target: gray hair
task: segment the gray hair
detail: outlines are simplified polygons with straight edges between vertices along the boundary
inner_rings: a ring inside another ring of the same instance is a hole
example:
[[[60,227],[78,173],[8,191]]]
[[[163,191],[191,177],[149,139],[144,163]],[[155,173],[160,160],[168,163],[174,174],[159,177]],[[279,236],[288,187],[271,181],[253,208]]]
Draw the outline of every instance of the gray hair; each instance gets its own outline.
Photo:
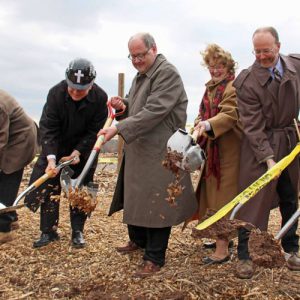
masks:
[[[153,37],[153,36],[148,33],[138,33],[136,34],[129,39],[129,42],[134,39],[137,38],[141,38],[144,43],[146,47],[146,48],[150,49],[152,47],[156,45],[155,41]]]
[[[262,32],[268,32],[275,38],[275,42],[278,43],[279,43],[279,36],[277,31],[274,27],[270,26],[268,27],[263,27],[256,29],[254,33],[253,34],[252,38],[254,38],[255,34]]]

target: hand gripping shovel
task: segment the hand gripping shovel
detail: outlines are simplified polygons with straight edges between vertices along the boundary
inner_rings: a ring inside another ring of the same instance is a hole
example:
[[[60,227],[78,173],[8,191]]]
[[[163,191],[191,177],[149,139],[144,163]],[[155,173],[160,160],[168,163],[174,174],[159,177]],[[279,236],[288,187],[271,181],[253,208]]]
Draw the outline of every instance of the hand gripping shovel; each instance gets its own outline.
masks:
[[[85,165],[80,175],[75,179],[71,179],[71,177],[74,173],[72,169],[68,167],[64,168],[61,173],[60,179],[61,187],[68,196],[69,191],[76,191],[81,187],[84,180],[96,157],[99,152],[104,141],[104,135],[100,135],[97,140]],[[104,125],[103,129],[110,127],[115,117],[120,115],[124,113],[125,109],[118,113],[114,113],[110,101],[107,102],[108,112],[108,117]],[[92,196],[96,196],[97,188],[95,183],[89,183],[88,188]]]
[[[3,213],[10,212],[23,207],[26,205],[24,203],[19,205],[20,200],[28,194],[34,190],[54,175],[54,170],[52,170],[46,173],[35,181],[26,189],[21,193],[18,196],[14,202],[13,205],[8,207],[0,203],[0,214]],[[73,159],[63,162],[59,163],[56,167],[56,170],[60,170],[68,165],[70,165],[74,159],[73,157]]]
[[[197,130],[194,131],[193,135],[188,134],[187,132],[182,129],[178,129],[169,139],[167,143],[168,151],[172,152],[176,152],[182,156],[182,160],[176,161],[175,165],[181,169],[185,171],[191,172],[197,170],[204,162],[206,158],[204,152],[201,148],[196,142],[199,131]]]

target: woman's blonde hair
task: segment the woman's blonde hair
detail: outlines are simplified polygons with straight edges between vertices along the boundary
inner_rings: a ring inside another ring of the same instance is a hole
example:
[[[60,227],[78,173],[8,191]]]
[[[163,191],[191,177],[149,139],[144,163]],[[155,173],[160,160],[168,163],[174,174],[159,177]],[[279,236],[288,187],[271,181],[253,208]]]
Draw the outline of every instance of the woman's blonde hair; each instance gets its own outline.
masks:
[[[227,68],[229,73],[234,74],[237,66],[237,64],[233,59],[230,53],[226,51],[216,44],[209,44],[203,52],[200,52],[203,58],[204,63],[202,64],[209,68],[209,64],[210,60],[214,60],[222,64]]]

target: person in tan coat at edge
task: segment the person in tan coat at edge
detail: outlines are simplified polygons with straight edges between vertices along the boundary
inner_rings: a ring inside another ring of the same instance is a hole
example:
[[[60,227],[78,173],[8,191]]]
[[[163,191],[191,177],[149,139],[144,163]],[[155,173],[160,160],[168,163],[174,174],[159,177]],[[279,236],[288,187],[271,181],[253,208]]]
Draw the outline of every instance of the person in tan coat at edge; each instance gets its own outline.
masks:
[[[215,44],[209,44],[202,54],[205,66],[208,68],[211,78],[206,84],[206,89],[199,110],[199,114],[195,122],[195,129],[199,130],[198,140],[197,141],[201,148],[205,150],[207,158],[204,170],[201,177],[196,190],[197,198],[199,202],[199,209],[198,216],[193,217],[201,219],[205,214],[208,208],[217,211],[225,205],[237,195],[238,189],[239,162],[241,139],[242,133],[238,115],[236,94],[235,89],[232,84],[235,77],[235,68],[236,64],[230,53],[224,50],[219,46]],[[204,248],[212,248],[216,247],[215,252],[211,255],[203,258],[203,264],[218,264],[226,262],[230,259],[228,240],[217,239],[215,243],[209,244],[204,244]]]
[[[6,206],[11,206],[16,198],[22,178],[24,167],[32,161],[38,150],[37,135],[37,127],[33,120],[28,116],[14,98],[4,91],[0,89],[0,202]],[[11,212],[0,214],[0,244],[1,244],[11,241],[14,237],[11,231],[18,228],[19,226],[17,222],[18,218],[17,213],[15,211]]]
[[[180,184],[185,187],[182,194],[176,200],[175,206],[168,202],[167,186],[174,180],[174,175],[162,166],[167,150],[167,142],[171,135],[179,128],[185,128],[187,105],[188,101],[180,75],[174,66],[168,62],[162,54],[158,54],[156,44],[153,37],[147,33],[139,33],[130,38],[128,43],[129,53],[129,58],[138,72],[134,79],[127,100],[119,97],[111,97],[112,104],[116,109],[120,109],[126,105],[125,118],[116,125],[106,129],[102,129],[99,133],[105,135],[105,141],[110,140],[115,134],[120,134],[125,139],[124,155],[111,208],[109,215],[122,208],[122,203],[117,209],[115,203],[124,202],[123,221],[128,227],[129,241],[127,245],[115,249],[124,254],[133,252],[140,248],[144,248],[143,262],[134,275],[138,277],[144,277],[157,273],[165,263],[165,257],[172,226],[179,224],[192,215],[198,208],[189,173],[185,174]]]
[[[285,156],[289,154],[294,147],[299,142],[293,120],[298,118],[300,103],[300,54],[280,55],[280,44],[277,31],[272,27],[264,27],[256,30],[252,36],[253,50],[255,61],[252,66],[242,71],[234,82],[236,88],[239,111],[244,133],[242,141],[239,186],[241,192]],[[299,158],[296,158],[276,179],[271,182],[255,196],[242,206],[235,218],[251,223],[263,231],[267,230],[270,211],[274,206],[274,202],[279,198],[279,207],[282,218],[282,227],[298,209],[299,181]],[[238,248],[238,255],[239,261],[236,267],[236,276],[243,279],[251,278],[254,273],[254,267],[249,255],[248,249],[249,231],[242,227],[239,231]],[[281,240],[281,244],[286,254],[287,267],[292,270],[300,270],[299,243],[299,237],[296,233],[298,224],[297,221],[289,230]]]

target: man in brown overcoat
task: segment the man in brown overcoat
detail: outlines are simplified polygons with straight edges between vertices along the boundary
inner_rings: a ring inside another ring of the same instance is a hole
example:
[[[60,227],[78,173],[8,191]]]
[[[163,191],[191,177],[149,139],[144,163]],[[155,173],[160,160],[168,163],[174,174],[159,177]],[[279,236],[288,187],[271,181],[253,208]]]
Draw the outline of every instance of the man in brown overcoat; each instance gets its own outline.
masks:
[[[177,198],[174,206],[167,202],[167,187],[174,179],[174,175],[161,165],[167,151],[167,142],[170,136],[179,128],[184,128],[186,120],[186,110],[188,101],[180,75],[174,66],[168,62],[162,54],[157,54],[157,48],[153,37],[147,33],[139,33],[132,37],[128,42],[129,53],[133,66],[139,71],[133,81],[128,98],[113,97],[111,101],[113,106],[118,109],[127,104],[126,118],[116,125],[104,130],[100,130],[100,134],[104,134],[106,142],[118,133],[125,139],[124,156],[117,186],[123,181],[123,188],[116,189],[114,199],[124,200],[123,222],[128,225],[129,243],[123,247],[118,247],[117,251],[123,253],[129,253],[140,248],[145,249],[143,263],[134,276],[145,277],[158,271],[165,263],[165,256],[172,225],[179,224],[191,216],[196,210],[197,204],[189,173],[185,175],[180,183],[184,188],[182,195]]]
[[[293,124],[293,119],[298,117],[300,105],[300,55],[292,55],[286,56],[279,53],[280,45],[277,31],[272,27],[264,27],[256,30],[252,36],[254,50],[253,50],[256,60],[252,66],[240,73],[234,83],[238,98],[238,105],[241,121],[244,128],[244,137],[242,142],[240,166],[240,191],[242,191],[285,156],[289,154],[298,141],[296,130]],[[251,223],[263,231],[267,230],[270,211],[273,207],[275,200],[279,199],[278,203],[282,218],[282,227],[298,208],[299,159],[295,159],[281,174],[278,178],[274,180],[243,206],[236,217]],[[248,248],[249,231],[243,228],[239,232],[238,256],[239,260],[236,271],[239,278],[251,278],[254,272],[253,264],[249,257]],[[296,234],[297,224],[296,222],[282,239],[282,247],[286,253],[287,265],[291,270],[300,270],[300,258],[298,254],[299,247],[298,242],[300,237]]]
[[[27,115],[14,98],[4,91],[0,89],[0,202],[6,206],[11,206],[16,198],[22,178],[24,167],[32,161],[38,149],[37,140],[37,127],[32,119]],[[7,213],[0,214],[0,244],[10,241],[13,237],[11,233],[12,225],[17,219],[16,211]]]

